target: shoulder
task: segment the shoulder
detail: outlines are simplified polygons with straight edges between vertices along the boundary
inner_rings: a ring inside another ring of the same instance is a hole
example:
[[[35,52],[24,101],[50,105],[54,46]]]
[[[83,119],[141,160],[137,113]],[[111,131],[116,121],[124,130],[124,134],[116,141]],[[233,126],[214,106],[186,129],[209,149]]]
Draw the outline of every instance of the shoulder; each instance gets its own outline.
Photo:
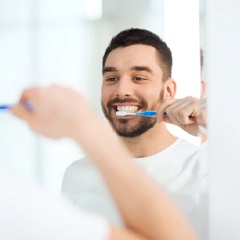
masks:
[[[196,176],[197,175],[202,176],[208,173],[208,168],[207,147],[207,142],[204,143],[200,145],[194,145],[189,142],[186,140],[181,139],[177,139],[175,144],[172,149],[172,154],[169,154],[169,158],[172,161],[168,164],[181,167],[182,170],[188,170],[194,171]]]
[[[185,140],[179,139],[179,143],[178,150],[184,152],[185,152],[185,154],[189,156],[190,159],[194,159],[199,161],[202,163],[207,163],[207,150],[208,144],[207,140],[206,142],[199,145],[194,145]]]
[[[208,146],[208,141],[198,146],[192,145],[192,144],[185,141],[185,143],[183,143],[184,148],[187,153],[186,154],[185,163],[183,164],[189,163],[187,164],[192,165],[192,167],[195,172],[200,178],[204,178],[208,176],[209,172],[209,167],[208,150],[207,152]]]
[[[69,165],[65,171],[64,176],[66,176],[76,174],[80,171],[82,171],[82,169],[86,169],[94,167],[94,166],[91,161],[88,157],[84,157],[84,158],[74,161],[73,163]]]
[[[198,151],[200,147],[201,146],[195,145],[184,139],[178,138],[177,139],[175,143],[175,146],[179,148],[186,148],[188,150],[194,151]]]
[[[187,159],[192,158],[196,155],[198,155],[198,151],[199,153],[201,147],[193,144],[191,143],[186,140],[178,138],[169,148],[168,151],[171,156],[171,157],[184,160]]]
[[[80,159],[72,163],[66,170],[63,177],[63,182],[65,181],[69,182],[70,181],[79,181],[85,179],[92,179],[99,178],[99,176],[100,174],[98,169],[97,168],[88,157],[87,157]]]

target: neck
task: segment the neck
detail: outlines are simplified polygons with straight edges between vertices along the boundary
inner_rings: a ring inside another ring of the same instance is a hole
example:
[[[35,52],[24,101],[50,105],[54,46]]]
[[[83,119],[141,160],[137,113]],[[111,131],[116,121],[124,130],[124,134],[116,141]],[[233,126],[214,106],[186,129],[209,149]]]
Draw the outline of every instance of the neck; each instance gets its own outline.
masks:
[[[168,131],[165,123],[161,122],[161,123],[154,124],[156,125],[143,134],[137,137],[133,138],[129,138],[123,137],[121,138],[132,155],[132,156],[136,158],[141,157],[147,157],[162,151],[168,147],[173,144],[176,139],[176,137],[174,136]]]

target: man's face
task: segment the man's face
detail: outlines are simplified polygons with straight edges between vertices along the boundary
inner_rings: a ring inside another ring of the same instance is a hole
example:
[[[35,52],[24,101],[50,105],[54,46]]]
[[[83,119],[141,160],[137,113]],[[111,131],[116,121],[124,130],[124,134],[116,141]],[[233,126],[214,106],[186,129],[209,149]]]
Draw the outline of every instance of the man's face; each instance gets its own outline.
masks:
[[[116,111],[123,111],[132,112],[150,110],[156,110],[162,102],[164,93],[163,86],[163,73],[158,60],[155,48],[145,45],[133,45],[131,46],[118,48],[112,51],[107,57],[104,69],[102,88],[102,97],[101,102],[103,111],[105,115],[118,135],[125,137],[135,137],[142,134],[154,126],[156,122],[156,118],[138,117],[132,116],[116,117]]]

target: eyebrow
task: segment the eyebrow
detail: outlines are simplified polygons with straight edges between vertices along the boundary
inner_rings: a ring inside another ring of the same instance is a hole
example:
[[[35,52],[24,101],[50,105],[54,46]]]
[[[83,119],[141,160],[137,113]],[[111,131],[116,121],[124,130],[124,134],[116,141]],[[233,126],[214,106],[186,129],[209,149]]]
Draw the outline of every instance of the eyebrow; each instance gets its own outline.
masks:
[[[131,70],[140,71],[145,71],[151,73],[152,73],[152,71],[149,67],[145,66],[135,66],[131,68]]]
[[[130,69],[132,70],[139,71],[145,71],[151,73],[152,73],[152,71],[149,67],[145,66],[134,66]],[[102,70],[102,74],[105,74],[107,72],[115,72],[118,70],[114,67],[104,67],[103,72]]]
[[[108,72],[115,72],[118,70],[114,67],[104,67],[102,71],[102,73],[103,75]]]

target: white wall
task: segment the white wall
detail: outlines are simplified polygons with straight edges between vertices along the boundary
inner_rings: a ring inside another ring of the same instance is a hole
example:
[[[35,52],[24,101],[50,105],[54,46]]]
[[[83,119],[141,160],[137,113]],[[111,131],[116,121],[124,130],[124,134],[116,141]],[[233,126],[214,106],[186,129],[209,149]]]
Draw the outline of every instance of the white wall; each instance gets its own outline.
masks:
[[[210,174],[210,240],[240,240],[240,140],[240,126],[239,122],[240,116],[240,55],[240,32],[239,28],[240,20],[240,4],[239,0],[206,0],[206,35],[207,39],[206,44],[206,59],[207,69],[206,71],[208,83],[208,104],[209,146]]]
[[[88,83],[92,54],[94,50],[92,47],[95,36],[92,30],[91,22],[86,21],[84,14],[84,1],[67,0],[63,1],[27,0],[0,0],[0,51],[1,55],[0,62],[0,103],[8,103],[13,104],[18,101],[19,96],[22,90],[35,84],[46,85],[54,83],[62,84],[73,87],[86,93],[88,88]],[[59,141],[51,141],[44,138],[41,138],[30,131],[27,126],[7,113],[0,112],[0,166],[13,173],[38,182],[49,189],[58,192],[61,184],[61,179],[64,171],[71,162],[83,156],[83,152],[70,141],[66,139]]]
[[[198,98],[200,97],[200,48],[199,17],[199,0],[164,0],[164,38],[172,52],[173,59],[172,78],[177,82],[177,91],[175,97],[178,98],[183,98],[188,96],[192,96]],[[201,138],[190,135],[180,128],[174,125],[169,124],[168,127],[169,131],[173,134],[187,140],[196,145],[201,144]]]

